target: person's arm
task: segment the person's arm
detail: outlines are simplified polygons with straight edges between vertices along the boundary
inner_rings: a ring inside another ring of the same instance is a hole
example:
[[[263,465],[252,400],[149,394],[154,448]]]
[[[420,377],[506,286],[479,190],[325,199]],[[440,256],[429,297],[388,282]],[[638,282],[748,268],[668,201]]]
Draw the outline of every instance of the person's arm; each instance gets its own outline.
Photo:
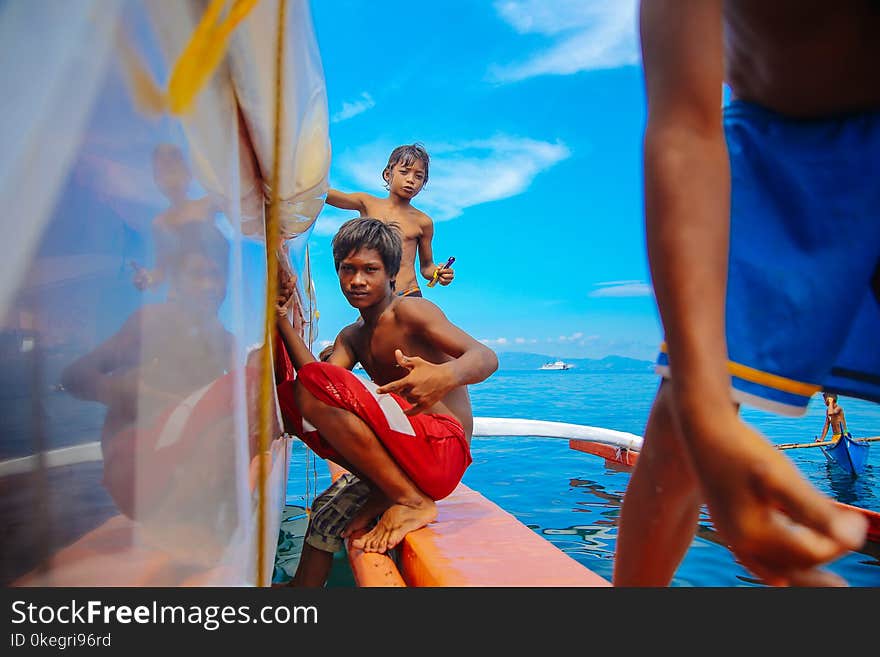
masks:
[[[136,364],[132,358],[132,354],[140,354],[140,333],[144,315],[143,311],[138,311],[129,318],[119,331],[89,353],[82,356],[64,369],[61,375],[61,383],[64,389],[76,398],[103,403],[109,407],[125,401],[133,399],[137,396],[137,377],[123,376],[113,373],[131,370]]]
[[[357,210],[362,216],[367,213],[366,206],[368,195],[360,192],[346,193],[332,188],[328,190],[326,201],[327,204],[337,208],[349,210]]]
[[[402,304],[397,307],[397,319],[412,332],[439,351],[451,356],[452,360],[440,364],[432,363],[420,357],[405,354],[399,349],[394,351],[399,365],[409,372],[404,377],[377,388],[379,393],[396,392],[412,403],[413,407],[405,412],[410,416],[431,407],[453,389],[463,385],[481,382],[498,369],[498,359],[493,351],[450,322],[443,312],[431,302],[423,299],[413,299],[416,303]]]
[[[350,345],[349,332],[352,330],[350,326],[342,329],[335,339],[332,353],[326,362],[351,370],[358,361],[358,359]]]
[[[648,119],[644,139],[644,171],[646,231],[649,260],[657,302],[663,324],[672,374],[672,382],[688,439],[704,435],[701,430],[716,424],[720,412],[730,419],[736,414],[730,396],[724,319],[729,229],[729,167],[721,113],[723,72],[721,17],[721,1],[682,1],[643,1],[641,16],[642,46],[648,104]]]
[[[286,308],[282,305],[278,305],[276,308],[278,315],[276,324],[278,332],[290,360],[295,370],[299,370],[303,366],[308,363],[318,361],[310,351],[301,337],[294,329],[287,317],[287,313]]]
[[[843,408],[840,409],[841,415],[841,422],[842,434],[847,434],[848,430],[845,417],[845,413],[843,409]]]
[[[815,442],[820,442],[824,441],[830,426],[830,420],[827,414],[826,415],[821,434]]]
[[[418,252],[421,275],[430,282],[433,278],[436,271],[438,274],[438,282],[444,286],[450,284],[454,277],[454,272],[452,268],[442,268],[434,262],[432,244],[434,233],[434,228],[433,221],[425,214],[422,226],[422,233],[418,241]]]

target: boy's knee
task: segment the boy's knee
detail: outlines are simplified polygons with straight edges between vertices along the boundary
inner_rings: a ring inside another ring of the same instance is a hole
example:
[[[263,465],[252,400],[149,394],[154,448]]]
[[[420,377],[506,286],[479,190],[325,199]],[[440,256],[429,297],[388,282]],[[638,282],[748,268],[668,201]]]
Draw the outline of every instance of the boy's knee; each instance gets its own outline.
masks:
[[[293,394],[294,400],[301,413],[304,417],[308,416],[310,410],[314,409],[319,402],[303,383],[300,379],[294,381],[293,390]]]

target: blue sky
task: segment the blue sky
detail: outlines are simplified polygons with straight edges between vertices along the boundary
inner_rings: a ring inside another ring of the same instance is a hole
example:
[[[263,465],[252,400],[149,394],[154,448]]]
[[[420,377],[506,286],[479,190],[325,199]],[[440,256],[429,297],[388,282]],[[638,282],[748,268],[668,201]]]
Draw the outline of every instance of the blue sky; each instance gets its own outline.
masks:
[[[385,196],[380,175],[391,149],[400,144],[421,141],[431,155],[430,181],[412,203],[435,219],[434,260],[456,256],[456,280],[448,287],[424,288],[426,297],[438,304],[452,321],[497,351],[530,351],[560,357],[602,357],[610,353],[653,360],[661,336],[647,268],[642,211],[641,142],[645,109],[638,46],[635,0],[507,0],[501,1],[445,0],[441,3],[370,2],[363,0],[312,2],[313,18],[324,67],[331,119],[331,187]],[[357,316],[340,295],[329,244],[334,232],[352,213],[325,206],[310,241],[320,315],[319,344],[327,341]]]

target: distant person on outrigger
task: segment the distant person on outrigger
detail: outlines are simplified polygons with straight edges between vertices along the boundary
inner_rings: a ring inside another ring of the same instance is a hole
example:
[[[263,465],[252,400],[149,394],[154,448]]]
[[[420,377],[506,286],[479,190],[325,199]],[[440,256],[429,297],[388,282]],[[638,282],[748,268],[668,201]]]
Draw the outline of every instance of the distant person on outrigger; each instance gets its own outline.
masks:
[[[349,303],[360,311],[360,319],[341,330],[325,362],[318,362],[281,312],[277,326],[297,374],[296,380],[279,384],[278,395],[286,430],[300,437],[315,453],[349,470],[357,478],[341,478],[315,502],[294,586],[323,586],[335,552],[342,548],[342,539],[356,531],[370,529],[364,535],[352,538],[352,545],[367,552],[385,552],[395,547],[406,535],[436,519],[436,501],[450,495],[471,462],[470,448],[473,420],[467,385],[483,381],[497,369],[498,359],[491,350],[451,323],[437,306],[425,299],[395,295],[395,281],[402,255],[400,231],[395,226],[374,218],[363,217],[345,222],[333,240],[333,254],[341,289]],[[360,361],[372,381],[366,381],[349,371]],[[279,312],[286,300],[279,298]]]
[[[395,293],[399,296],[422,296],[414,261],[419,258],[419,272],[432,288],[437,282],[442,286],[450,285],[455,275],[451,265],[452,259],[441,267],[434,262],[432,242],[434,234],[434,223],[430,216],[411,205],[411,200],[427,185],[429,170],[429,155],[420,143],[397,146],[392,152],[382,175],[388,194],[387,198],[379,198],[363,192],[344,193],[332,188],[328,191],[326,203],[337,208],[358,211],[362,217],[374,217],[386,222],[396,223],[402,235],[402,257],[400,269],[396,279]]]
[[[833,393],[824,392],[823,396],[826,407],[826,413],[825,420],[821,434],[816,440],[816,442],[823,442],[828,432],[829,428],[832,430],[832,440],[836,442],[845,434],[849,434],[843,409],[838,403],[838,395]]]
[[[821,566],[863,546],[868,521],[819,492],[784,454],[738,416],[740,402],[782,414],[803,415],[812,395],[824,389],[880,402],[880,306],[880,39],[880,7],[875,0],[828,2],[733,0],[642,0],[640,7],[641,48],[647,100],[643,163],[645,226],[652,281],[666,339],[657,367],[663,377],[644,431],[644,446],[624,496],[615,559],[615,586],[668,586],[693,541],[704,502],[717,530],[743,566],[769,585],[844,585],[844,580]],[[723,107],[723,82],[730,85],[731,103]]]

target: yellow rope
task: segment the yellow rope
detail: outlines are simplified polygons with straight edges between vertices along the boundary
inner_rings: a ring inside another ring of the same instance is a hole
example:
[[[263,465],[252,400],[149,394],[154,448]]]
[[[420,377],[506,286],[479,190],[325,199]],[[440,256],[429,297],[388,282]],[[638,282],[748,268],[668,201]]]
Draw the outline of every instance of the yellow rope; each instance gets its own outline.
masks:
[[[311,515],[313,501],[317,496],[317,463],[315,454],[311,449],[307,449],[305,462],[306,498],[305,496],[307,515]],[[313,351],[313,344],[316,336],[313,331],[315,316],[315,312],[313,308],[312,281],[309,244],[306,244],[305,263],[306,283],[303,287],[308,299],[308,327],[307,340],[309,351]]]
[[[120,33],[117,41],[121,62],[126,72],[125,78],[135,106],[144,113],[151,116],[167,112],[177,115],[185,114],[191,107],[196,97],[215,71],[226,51],[230,34],[251,11],[259,0],[234,0],[224,19],[219,18],[228,0],[212,0],[181,54],[172,68],[167,93],[160,90],[140,55],[132,48],[128,37]]]
[[[286,9],[286,0],[279,0],[276,39],[275,86],[273,133],[273,157],[269,212],[266,224],[267,279],[265,304],[263,364],[259,397],[259,446],[260,454],[258,476],[259,495],[258,502],[257,586],[265,586],[266,510],[267,467],[263,455],[268,449],[271,423],[274,377],[272,350],[274,346],[276,314],[275,307],[278,290],[278,249],[280,241],[279,217],[280,199],[279,195],[281,150],[282,118],[284,34]]]

